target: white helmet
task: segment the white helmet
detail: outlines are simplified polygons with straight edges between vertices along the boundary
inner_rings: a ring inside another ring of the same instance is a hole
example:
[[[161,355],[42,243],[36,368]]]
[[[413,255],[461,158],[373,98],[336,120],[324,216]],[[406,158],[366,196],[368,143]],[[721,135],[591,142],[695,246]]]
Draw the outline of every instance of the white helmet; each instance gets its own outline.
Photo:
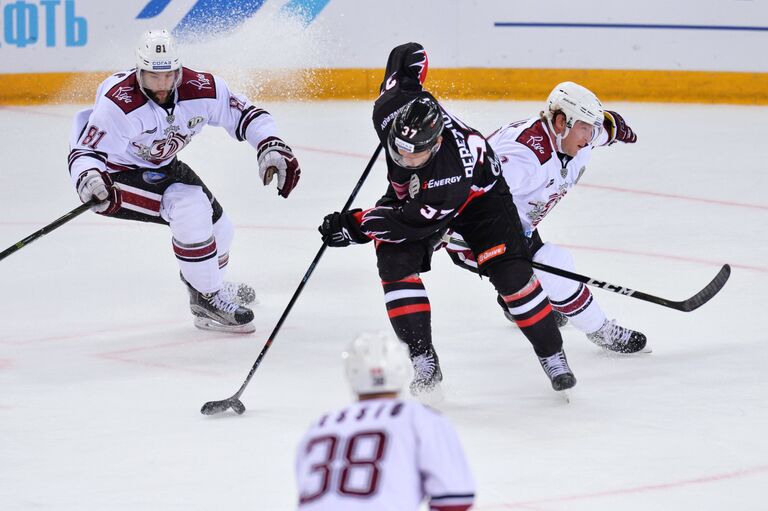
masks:
[[[399,392],[406,383],[410,381],[412,373],[412,367],[407,346],[402,342],[382,333],[376,334],[365,334],[354,340],[343,354],[347,379],[353,391],[357,394],[368,394],[394,392]]]
[[[168,31],[164,29],[150,30],[144,32],[141,37],[136,51],[137,63],[137,74],[140,86],[143,88],[142,77],[142,71],[159,72],[167,72],[176,71],[178,75],[174,87],[177,87],[181,79],[181,63],[174,39]]]
[[[603,108],[596,95],[586,88],[573,82],[564,82],[559,84],[553,89],[548,98],[544,115],[551,131],[555,132],[553,124],[555,113],[559,111],[565,115],[565,131],[560,135],[556,135],[557,149],[562,152],[561,142],[568,134],[569,130],[574,126],[576,121],[581,121],[593,126],[594,130],[593,142],[597,137],[602,129],[604,119]]]

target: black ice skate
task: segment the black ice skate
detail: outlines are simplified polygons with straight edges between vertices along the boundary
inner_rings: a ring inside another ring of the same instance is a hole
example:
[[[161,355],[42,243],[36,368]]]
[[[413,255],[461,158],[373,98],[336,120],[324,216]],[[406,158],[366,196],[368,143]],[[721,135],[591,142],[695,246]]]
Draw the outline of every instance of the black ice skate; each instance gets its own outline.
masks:
[[[644,349],[646,345],[647,340],[645,335],[639,332],[622,327],[616,324],[615,320],[609,321],[606,319],[601,328],[594,332],[587,334],[587,338],[597,345],[607,350],[619,353],[635,353]]]
[[[542,367],[550,379],[552,386],[555,391],[562,391],[574,387],[577,381],[568,364],[564,351],[561,351],[549,357],[538,357]]]
[[[568,322],[568,317],[558,311],[553,309],[552,311],[554,316],[555,321],[558,328],[563,328]],[[506,303],[500,295],[497,296],[497,301],[501,307],[506,318],[511,322],[515,323],[515,320],[511,313],[510,313]]]
[[[565,327],[568,322],[568,317],[562,313],[554,309],[552,310],[556,324],[558,328],[562,328]]]
[[[195,318],[194,322],[195,326],[201,329],[237,333],[251,333],[256,330],[252,323],[254,316],[252,310],[227,299],[221,292],[207,293],[201,293],[188,285],[190,296],[190,309]]]
[[[414,367],[414,376],[410,386],[411,394],[415,396],[433,392],[439,388],[439,384],[442,380],[442,374],[439,363],[438,357],[434,349],[430,349],[427,353],[412,358],[412,362]]]

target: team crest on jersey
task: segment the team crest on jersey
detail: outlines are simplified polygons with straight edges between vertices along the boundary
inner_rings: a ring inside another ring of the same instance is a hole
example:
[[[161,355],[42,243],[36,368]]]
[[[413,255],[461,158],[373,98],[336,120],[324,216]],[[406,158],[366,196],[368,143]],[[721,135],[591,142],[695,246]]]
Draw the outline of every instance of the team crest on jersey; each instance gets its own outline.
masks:
[[[410,179],[408,193],[411,198],[415,198],[419,192],[421,184],[419,178],[417,174],[413,174]]]
[[[149,146],[133,142],[133,146],[137,149],[137,156],[151,163],[161,163],[171,158],[182,149],[190,142],[192,135],[182,135],[178,133],[173,133],[170,137],[155,141]]]

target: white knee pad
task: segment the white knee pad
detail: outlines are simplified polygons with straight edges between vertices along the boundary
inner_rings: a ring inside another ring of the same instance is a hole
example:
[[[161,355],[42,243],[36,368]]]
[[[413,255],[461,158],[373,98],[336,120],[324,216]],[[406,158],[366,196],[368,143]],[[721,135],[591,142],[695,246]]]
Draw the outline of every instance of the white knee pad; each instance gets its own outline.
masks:
[[[575,281],[554,275],[550,273],[534,269],[534,272],[540,281],[542,286],[550,298],[555,301],[561,301],[566,299],[575,293],[579,287],[579,283]],[[536,253],[532,260],[537,262],[572,272],[575,271],[575,266],[572,256],[566,249],[550,243],[545,243]]]
[[[184,243],[193,243],[208,239],[213,235],[212,220],[212,205],[200,186],[178,183],[174,183],[166,189],[162,196],[160,214],[163,219],[169,222],[174,238]]]

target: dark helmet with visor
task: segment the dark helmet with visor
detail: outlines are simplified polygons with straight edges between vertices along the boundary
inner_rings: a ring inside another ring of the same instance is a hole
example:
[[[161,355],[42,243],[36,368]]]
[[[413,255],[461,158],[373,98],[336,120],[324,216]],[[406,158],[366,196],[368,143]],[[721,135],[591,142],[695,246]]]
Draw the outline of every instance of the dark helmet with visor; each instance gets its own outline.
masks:
[[[397,165],[406,168],[421,168],[428,164],[440,146],[438,140],[443,130],[444,124],[442,110],[436,101],[430,97],[420,97],[405,105],[395,117],[389,131],[387,147],[390,156]],[[418,153],[430,150],[430,156],[422,163],[416,166],[408,165],[401,152],[411,154]]]

